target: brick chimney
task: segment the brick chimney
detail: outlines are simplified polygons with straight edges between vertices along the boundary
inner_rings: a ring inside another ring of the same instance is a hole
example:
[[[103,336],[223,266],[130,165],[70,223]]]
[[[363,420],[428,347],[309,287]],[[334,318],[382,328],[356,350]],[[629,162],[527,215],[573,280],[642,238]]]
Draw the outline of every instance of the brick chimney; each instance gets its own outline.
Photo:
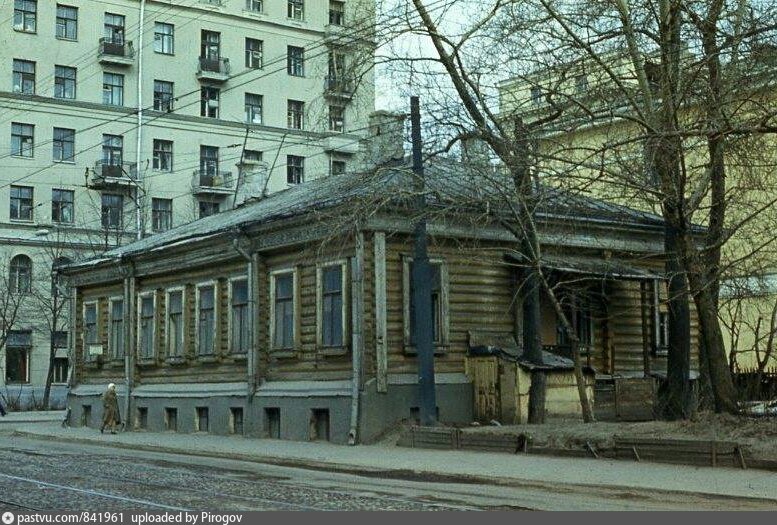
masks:
[[[405,155],[404,147],[405,131],[405,115],[381,110],[373,112],[369,118],[369,136],[367,144],[367,163],[375,166],[403,159]]]

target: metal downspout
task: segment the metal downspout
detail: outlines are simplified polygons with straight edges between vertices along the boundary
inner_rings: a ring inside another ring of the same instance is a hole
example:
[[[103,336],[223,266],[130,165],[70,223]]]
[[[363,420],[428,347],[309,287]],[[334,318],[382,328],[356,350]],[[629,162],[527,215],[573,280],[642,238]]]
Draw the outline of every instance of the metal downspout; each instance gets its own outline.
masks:
[[[348,445],[356,445],[358,441],[360,392],[361,388],[363,337],[364,311],[363,299],[364,295],[363,285],[364,269],[364,237],[361,232],[357,235],[356,244],[356,254],[353,259],[351,271],[352,337],[352,371],[350,427],[348,438]]]
[[[141,154],[143,131],[143,99],[142,95],[143,87],[143,46],[145,10],[146,0],[141,0],[139,8],[138,50],[137,87],[137,130],[136,153],[136,176],[135,184],[136,196],[135,200],[136,208],[136,237],[139,241],[143,237],[142,228],[142,214],[140,181],[141,165]]]

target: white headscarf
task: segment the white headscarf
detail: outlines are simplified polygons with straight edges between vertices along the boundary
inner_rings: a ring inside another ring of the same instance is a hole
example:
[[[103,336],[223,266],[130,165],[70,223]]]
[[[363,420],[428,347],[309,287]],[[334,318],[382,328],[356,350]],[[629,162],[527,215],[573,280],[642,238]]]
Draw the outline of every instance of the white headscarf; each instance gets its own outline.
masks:
[[[114,383],[110,383],[108,386],[109,391],[110,390],[114,390],[115,389],[115,385]]]

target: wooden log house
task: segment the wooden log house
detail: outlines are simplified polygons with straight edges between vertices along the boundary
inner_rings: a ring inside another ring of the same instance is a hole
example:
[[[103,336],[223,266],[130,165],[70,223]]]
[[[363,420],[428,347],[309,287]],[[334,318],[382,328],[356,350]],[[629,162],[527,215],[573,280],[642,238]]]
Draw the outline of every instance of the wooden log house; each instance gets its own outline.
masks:
[[[413,219],[406,206],[392,197],[413,186],[406,168],[399,166],[369,174],[347,174],[319,179],[109,251],[101,257],[65,268],[71,286],[73,374],[69,400],[72,424],[99,426],[101,415],[100,395],[108,383],[116,383],[125,420],[134,428],[161,431],[228,433],[300,440],[325,439],[340,443],[373,441],[399,421],[413,419],[417,410],[417,361],[409,327]],[[663,322],[665,284],[661,277],[663,241],[660,217],[582,197],[549,192],[536,213],[544,251],[543,264],[569,311],[591,369],[603,380],[616,376],[644,376],[665,370]],[[512,234],[495,223],[477,224],[465,221],[464,212],[433,215],[429,220],[430,256],[434,269],[433,295],[436,385],[440,421],[467,424],[477,417],[473,384],[465,363],[471,351],[473,331],[520,342],[520,266],[515,257],[516,242]],[[437,159],[427,169],[432,195],[441,195],[462,182],[462,163]],[[569,351],[550,302],[543,303],[543,341],[547,351],[563,356]]]

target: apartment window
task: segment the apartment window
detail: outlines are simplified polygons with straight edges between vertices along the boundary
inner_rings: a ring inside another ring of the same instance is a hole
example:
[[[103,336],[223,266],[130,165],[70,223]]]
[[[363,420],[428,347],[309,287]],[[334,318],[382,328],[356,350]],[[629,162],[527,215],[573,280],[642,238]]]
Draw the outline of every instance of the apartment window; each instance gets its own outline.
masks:
[[[173,108],[173,83],[165,81],[155,80],[154,83],[154,99],[153,97],[154,110],[170,112]]]
[[[20,331],[13,330],[8,332],[8,336],[6,342],[6,361],[5,365],[6,373],[6,383],[30,383],[30,355],[32,347],[32,332],[28,330]]]
[[[52,189],[52,222],[59,223],[72,224],[74,221],[74,191],[70,190]]]
[[[247,123],[258,124],[262,124],[262,115],[263,99],[262,95],[247,93],[245,95],[245,117]]]
[[[588,77],[584,74],[580,74],[575,77],[575,90],[577,94],[584,94],[588,89]]]
[[[345,2],[340,1],[330,0],[329,3],[329,24],[339,26],[344,24],[345,14]]]
[[[37,11],[37,0],[14,0],[14,5],[13,28],[18,31],[29,32],[36,33]]]
[[[198,340],[197,351],[199,355],[213,355],[215,348],[215,285],[204,285],[197,288],[197,328]]]
[[[259,69],[263,67],[263,41],[246,37],[245,42],[245,67],[253,69]]]
[[[195,412],[196,419],[195,424],[196,430],[200,432],[208,432],[209,428],[208,413],[208,407],[196,407]]]
[[[290,129],[296,129],[300,130],[304,128],[304,102],[295,100],[288,100],[287,105],[287,127]]]
[[[17,255],[11,259],[10,268],[10,276],[9,288],[12,293],[27,293],[31,291],[32,273],[32,261],[27,255]]]
[[[219,163],[219,147],[200,145],[200,182],[203,183],[203,177],[213,177],[218,173]]]
[[[18,123],[12,123],[11,146],[11,155],[22,157],[33,157],[34,149],[34,125]]]
[[[174,54],[174,25],[160,22],[156,22],[154,32],[154,51],[158,53],[171,55]]]
[[[160,232],[168,230],[172,227],[172,199],[152,198],[152,228],[154,232]]]
[[[304,76],[304,47],[288,46],[287,51],[287,71],[289,75],[301,77]]]
[[[345,107],[337,105],[329,105],[329,130],[335,132],[341,133],[345,131]]]
[[[287,183],[292,184],[301,184],[304,180],[304,157],[292,155],[287,155]]]
[[[172,171],[173,167],[173,142],[168,140],[154,139],[153,142],[153,169],[161,171]]]
[[[344,343],[344,324],[345,320],[344,303],[344,264],[337,264],[320,268],[318,272],[318,307],[319,345],[325,347],[342,347]]]
[[[243,415],[243,407],[230,407],[230,431],[232,434],[241,435],[244,433]]]
[[[220,60],[220,33],[216,32],[203,30],[201,33],[201,57],[207,60]]]
[[[68,358],[58,357],[53,359],[52,368],[52,383],[57,384],[63,384],[67,383],[68,377],[69,366],[69,362]]]
[[[201,90],[201,117],[218,118],[219,116],[219,106],[220,90],[212,87],[203,87]]]
[[[167,407],[165,409],[165,429],[168,431],[177,431],[177,408]]]
[[[10,218],[13,220],[32,221],[33,217],[33,188],[24,186],[10,186]]]
[[[104,73],[103,76],[103,104],[109,105],[122,106],[123,104],[124,80],[124,76],[120,74]]]
[[[263,12],[263,0],[246,0],[246,10],[252,12],[259,13]]]
[[[301,21],[304,20],[304,0],[288,0],[287,5],[287,14],[288,18]]]
[[[140,298],[140,310],[138,319],[139,325],[139,357],[148,359],[154,357],[155,319],[155,299],[153,293],[148,295],[142,295]]]
[[[248,352],[249,332],[248,283],[246,279],[231,281],[231,315],[230,320],[231,326],[230,347],[232,353],[242,354]]]
[[[15,93],[30,94],[35,94],[35,73],[36,63],[32,61],[13,59],[13,90]]]
[[[271,291],[273,299],[271,303],[272,311],[272,343],[274,349],[291,349],[294,347],[295,325],[295,277],[294,272],[285,272],[283,273],[277,273],[272,276],[272,287]]]
[[[55,68],[55,76],[54,95],[56,98],[69,99],[76,99],[76,76],[77,72],[76,68],[56,65]]]
[[[123,221],[123,199],[122,195],[112,194],[102,194],[101,199],[101,223],[104,228],[113,229],[120,229]]]
[[[115,166],[121,166],[123,163],[123,137],[118,135],[103,134],[102,155],[102,162],[104,165]]]
[[[333,159],[330,165],[330,175],[340,175],[346,172],[347,165],[346,161]]]
[[[433,342],[437,345],[444,344],[446,340],[447,298],[446,287],[446,273],[442,262],[430,262],[431,273],[432,315]],[[414,286],[413,279],[413,271],[414,263],[407,258],[404,262],[405,279],[404,298],[406,326],[406,344],[414,345],[414,314],[415,310],[412,298]]]
[[[110,301],[110,331],[109,340],[110,350],[114,359],[119,359],[124,358],[125,354],[124,343],[124,301],[121,299],[114,299]]]
[[[124,44],[125,28],[125,17],[121,15],[109,13],[104,13],[104,37],[107,42],[117,44]]]
[[[220,206],[218,202],[206,201],[199,201],[199,218],[201,219],[213,215],[220,213]]]
[[[64,128],[53,128],[53,161],[73,161],[75,152],[74,150],[75,134],[75,130]]]
[[[78,8],[74,7],[57,4],[56,9],[56,37],[60,39],[72,40],[76,40],[77,38]]]
[[[262,151],[254,150],[244,150],[244,160],[247,161],[261,162],[263,158],[263,154]]]
[[[345,86],[342,85],[345,77],[346,67],[346,55],[341,52],[336,52],[334,51],[329,53],[328,60],[328,80],[330,88],[341,89]]]
[[[543,96],[542,89],[537,86],[533,86],[530,91],[531,101],[534,106],[538,106],[542,104],[543,100]]]
[[[182,357],[184,347],[183,342],[184,336],[183,313],[183,290],[174,290],[168,292],[166,309],[167,313],[167,339],[166,343],[169,355],[175,357]]]

